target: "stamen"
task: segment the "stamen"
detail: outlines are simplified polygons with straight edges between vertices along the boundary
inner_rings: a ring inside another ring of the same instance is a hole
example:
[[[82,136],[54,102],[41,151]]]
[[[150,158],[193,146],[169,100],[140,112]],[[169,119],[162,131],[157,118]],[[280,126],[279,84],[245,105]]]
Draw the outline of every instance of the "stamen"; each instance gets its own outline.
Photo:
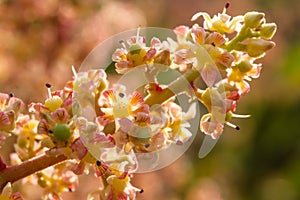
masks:
[[[227,3],[226,1],[226,3],[223,10],[222,14],[225,14],[227,9],[229,8],[230,4],[229,0]]]
[[[227,3],[226,1],[225,8],[228,9],[230,5],[230,4],[229,0]]]
[[[52,130],[47,131],[51,134],[55,133],[52,131],[54,130]]]
[[[118,42],[122,45],[124,49],[127,49],[126,45],[124,40],[121,40]]]
[[[149,148],[150,146],[150,144],[148,142],[146,145],[145,143],[145,148]]]
[[[139,25],[137,29],[136,40],[136,44],[138,44],[138,43],[140,32],[141,25]]]
[[[45,84],[47,88],[51,88],[51,84],[47,83]]]
[[[141,189],[139,193],[143,193],[144,191],[144,189]]]
[[[237,118],[248,118],[252,116],[250,115],[243,115],[232,113],[232,117]]]
[[[72,64],[72,72],[75,80],[77,77],[77,73],[75,68]]]
[[[119,97],[123,98],[125,95],[124,93],[119,93]]]
[[[240,130],[240,127],[229,122],[225,122],[226,126],[227,124],[228,126],[233,128],[237,130]]]
[[[14,97],[14,95],[15,94],[11,93],[9,95],[10,98]]]
[[[97,160],[96,163],[97,166],[100,166],[101,165],[101,161]]]
[[[211,45],[215,47],[216,46],[214,42],[212,42]]]
[[[50,87],[51,89],[51,84],[47,83],[44,85],[46,85],[48,92],[48,97],[51,98],[52,98],[51,90]]]

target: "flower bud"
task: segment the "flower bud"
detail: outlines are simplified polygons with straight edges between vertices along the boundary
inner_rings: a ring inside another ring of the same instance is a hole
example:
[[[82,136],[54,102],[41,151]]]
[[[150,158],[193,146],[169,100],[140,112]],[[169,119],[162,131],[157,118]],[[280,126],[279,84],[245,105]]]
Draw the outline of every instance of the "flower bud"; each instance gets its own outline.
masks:
[[[63,102],[63,100],[58,96],[54,96],[52,97],[51,97],[45,100],[45,106],[52,112],[59,108]]]
[[[260,32],[262,38],[267,39],[271,39],[274,35],[277,29],[277,27],[275,23],[266,23],[264,24],[263,24],[261,29]]]
[[[254,12],[249,12],[244,15],[244,21],[246,26],[250,28],[256,28],[260,26],[264,21],[264,15],[265,17],[264,13]]]
[[[254,38],[256,39],[250,39],[247,44],[247,51],[249,56],[254,57],[258,57],[264,53],[268,50],[272,49],[275,45],[275,43],[271,41],[267,41],[263,39],[258,39]]]
[[[53,130],[53,132],[54,138],[60,141],[66,141],[71,135],[70,130],[67,124],[58,124]]]
[[[242,61],[236,65],[238,68],[240,72],[247,72],[251,70],[252,69],[252,65],[251,64],[248,60],[244,60]]]

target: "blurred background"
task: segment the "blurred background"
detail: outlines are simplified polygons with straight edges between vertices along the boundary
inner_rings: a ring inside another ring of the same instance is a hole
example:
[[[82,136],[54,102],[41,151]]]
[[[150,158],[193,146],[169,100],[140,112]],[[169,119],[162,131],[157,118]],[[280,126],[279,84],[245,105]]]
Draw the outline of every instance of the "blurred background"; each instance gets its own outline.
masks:
[[[277,22],[278,30],[274,38],[277,46],[269,52],[266,57],[260,60],[264,66],[260,79],[251,82],[252,91],[239,102],[237,113],[253,115],[250,119],[241,119],[233,121],[242,128],[239,132],[228,127],[211,153],[202,160],[197,157],[203,134],[198,134],[188,152],[171,166],[153,173],[143,174],[137,174],[133,182],[136,186],[144,189],[145,193],[137,195],[139,200],[162,200],[166,199],[175,200],[185,199],[192,200],[300,200],[300,127],[300,68],[299,64],[300,54],[300,3],[295,0],[258,0],[246,1],[232,0],[228,13],[232,15],[238,15],[253,10],[265,12],[268,22]],[[143,27],[149,26],[171,28],[181,24],[192,25],[190,19],[193,14],[199,11],[205,11],[211,14],[221,12],[226,1],[220,0],[162,0],[158,1],[148,0],[87,0],[83,1],[75,0],[0,0],[0,92],[12,93],[21,98],[27,103],[32,102],[43,101],[47,93],[45,83],[52,83],[54,89],[61,89],[71,77],[71,66],[73,65],[78,69],[83,60],[97,44],[115,34],[126,30],[136,28],[139,24]],[[64,199],[85,199],[87,194],[100,185],[93,176],[80,178],[81,184],[76,192],[62,195]],[[39,199],[40,194],[35,187],[27,188],[23,192],[28,194],[27,199]],[[1,151],[1,156],[7,159],[11,147],[7,145]],[[31,194],[33,188],[35,195]]]

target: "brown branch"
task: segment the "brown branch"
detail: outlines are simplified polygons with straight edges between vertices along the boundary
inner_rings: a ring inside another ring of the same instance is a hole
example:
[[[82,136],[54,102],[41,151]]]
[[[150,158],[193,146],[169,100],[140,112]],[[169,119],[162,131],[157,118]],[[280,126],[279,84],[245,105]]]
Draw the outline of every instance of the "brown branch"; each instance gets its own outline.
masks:
[[[50,156],[46,154],[39,157],[37,157],[31,160],[26,161],[18,165],[9,166],[4,169],[0,171],[0,193],[1,193],[3,189],[8,182],[12,183],[16,181],[26,177],[34,173],[61,162],[67,159],[66,155]]]

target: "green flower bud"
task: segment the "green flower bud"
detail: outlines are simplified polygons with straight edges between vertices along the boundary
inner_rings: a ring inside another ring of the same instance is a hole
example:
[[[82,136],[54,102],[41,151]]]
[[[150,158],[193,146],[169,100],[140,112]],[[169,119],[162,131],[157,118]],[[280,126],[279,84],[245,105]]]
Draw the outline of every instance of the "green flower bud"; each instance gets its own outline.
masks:
[[[274,35],[277,29],[277,27],[275,23],[266,23],[262,25],[260,32],[261,37],[265,39],[271,39]]]
[[[238,68],[240,72],[247,72],[251,70],[252,69],[252,65],[251,64],[248,60],[244,60],[242,61],[236,65]]]
[[[258,57],[260,56],[268,50],[272,49],[275,45],[275,43],[271,41],[268,41],[263,39],[259,39],[255,38],[256,39],[251,39],[248,41],[247,42],[247,51],[249,56],[254,57]]]
[[[226,114],[225,119],[225,121],[228,121],[226,122],[231,121],[232,117],[232,112],[230,111],[229,110]]]
[[[264,13],[254,12],[249,12],[245,14],[244,17],[245,26],[249,27],[250,28],[256,28],[260,26],[264,21],[264,17],[265,17]]]
[[[66,141],[70,136],[71,135],[70,130],[68,126],[69,125],[62,123],[64,124],[58,124],[53,130],[53,135],[55,139],[62,141]]]

